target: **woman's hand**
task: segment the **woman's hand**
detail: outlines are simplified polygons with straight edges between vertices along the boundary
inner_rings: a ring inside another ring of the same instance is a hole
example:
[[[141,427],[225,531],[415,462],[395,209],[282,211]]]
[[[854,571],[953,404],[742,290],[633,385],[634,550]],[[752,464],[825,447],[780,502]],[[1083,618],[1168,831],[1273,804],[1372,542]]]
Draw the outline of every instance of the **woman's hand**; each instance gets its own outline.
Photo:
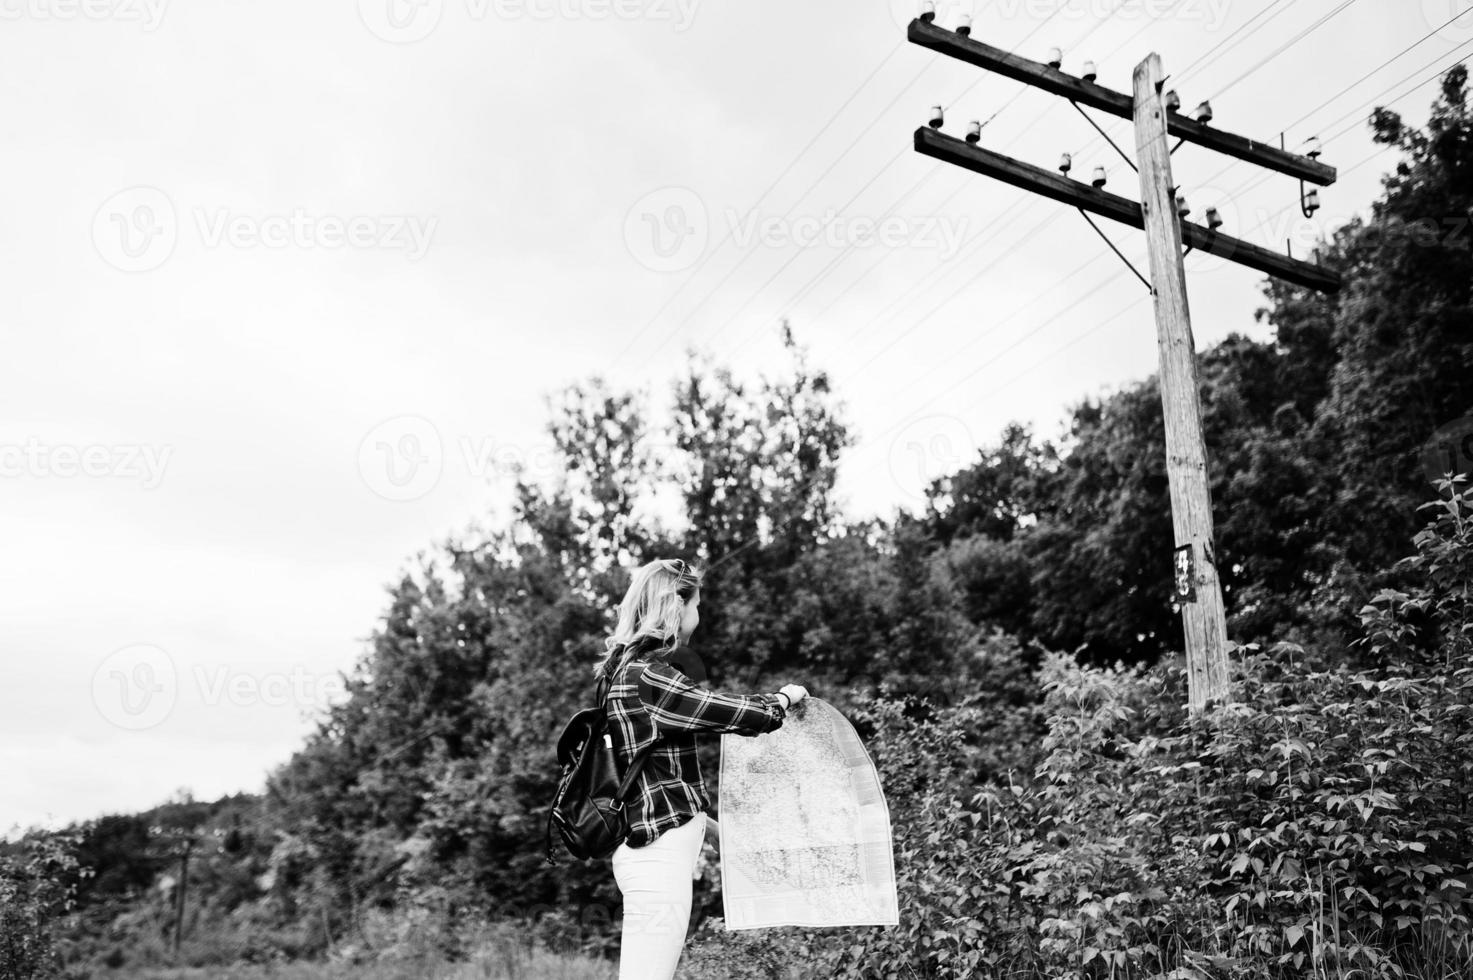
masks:
[[[809,696],[807,690],[803,686],[795,684],[789,684],[780,689],[780,693],[784,695],[788,700],[788,707],[790,708]]]
[[[707,836],[714,853],[719,854],[720,828],[719,822],[708,813],[705,815]]]

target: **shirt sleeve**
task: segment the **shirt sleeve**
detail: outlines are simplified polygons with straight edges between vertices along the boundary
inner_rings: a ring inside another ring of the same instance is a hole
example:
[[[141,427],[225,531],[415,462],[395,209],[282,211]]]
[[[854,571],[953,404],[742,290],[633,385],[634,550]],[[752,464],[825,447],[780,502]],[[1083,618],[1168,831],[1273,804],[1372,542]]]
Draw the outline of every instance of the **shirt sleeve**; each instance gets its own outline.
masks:
[[[716,692],[698,684],[677,669],[666,664],[654,663],[645,668],[644,675],[654,699],[646,704],[658,732],[698,731],[752,736],[779,728],[786,717],[779,698],[776,694],[729,695]]]

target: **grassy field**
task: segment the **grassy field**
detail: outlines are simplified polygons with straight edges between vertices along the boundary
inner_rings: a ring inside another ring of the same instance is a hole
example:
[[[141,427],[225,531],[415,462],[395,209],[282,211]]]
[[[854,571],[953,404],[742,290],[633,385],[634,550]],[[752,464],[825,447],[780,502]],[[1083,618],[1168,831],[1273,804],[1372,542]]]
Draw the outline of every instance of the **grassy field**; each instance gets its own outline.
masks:
[[[615,980],[616,968],[611,964],[590,959],[557,956],[549,953],[486,954],[462,963],[439,963],[420,961],[355,965],[346,963],[304,963],[231,967],[149,969],[100,971],[93,974],[93,980]]]

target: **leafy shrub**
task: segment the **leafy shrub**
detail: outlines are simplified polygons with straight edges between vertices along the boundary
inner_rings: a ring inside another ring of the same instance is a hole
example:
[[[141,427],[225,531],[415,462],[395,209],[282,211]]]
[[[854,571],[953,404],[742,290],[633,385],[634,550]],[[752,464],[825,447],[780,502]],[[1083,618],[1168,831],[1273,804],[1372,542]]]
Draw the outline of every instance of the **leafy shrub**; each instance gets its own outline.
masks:
[[[88,870],[80,868],[74,854],[78,839],[76,835],[37,833],[27,836],[21,843],[20,854],[0,853],[0,980],[37,980],[60,975],[62,966],[55,947],[53,931],[57,919],[75,907],[76,883],[64,884],[75,876],[85,877]]]
[[[1317,977],[1465,978],[1473,975],[1473,660],[1469,640],[1473,569],[1473,522],[1458,483],[1444,481],[1433,520],[1416,539],[1417,553],[1398,565],[1409,587],[1377,598],[1361,612],[1365,644],[1388,666],[1370,670],[1305,665],[1304,651],[1290,644],[1240,648],[1229,703],[1209,713],[1187,717],[1184,672],[1179,661],[1144,669],[1082,667],[1063,654],[1046,658],[1041,672],[1049,727],[1032,776],[973,784],[967,739],[979,721],[967,705],[926,713],[905,704],[873,702],[861,710],[891,806],[901,906],[900,927],[838,930],[819,944],[800,931],[702,935],[690,958],[689,977],[741,976],[733,963],[757,976],[948,977],[1150,978],[1157,980]]]

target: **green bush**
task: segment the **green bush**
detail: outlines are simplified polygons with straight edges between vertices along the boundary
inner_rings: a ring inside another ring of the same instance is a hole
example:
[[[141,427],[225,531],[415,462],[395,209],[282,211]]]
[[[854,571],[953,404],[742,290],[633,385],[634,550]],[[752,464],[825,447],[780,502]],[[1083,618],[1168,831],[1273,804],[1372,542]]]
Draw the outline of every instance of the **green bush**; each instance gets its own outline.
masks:
[[[1362,611],[1363,643],[1387,666],[1372,670],[1306,667],[1304,651],[1290,644],[1239,648],[1229,703],[1204,715],[1187,717],[1184,671],[1178,661],[1144,669],[1082,667],[1065,654],[1048,657],[1041,668],[1048,724],[1041,760],[1028,778],[973,784],[968,762],[977,709],[966,705],[919,714],[900,704],[873,702],[861,711],[891,804],[901,908],[899,927],[838,930],[821,943],[799,930],[702,934],[688,959],[687,977],[734,976],[732,963],[745,963],[755,976],[950,977],[1149,978],[1160,980],[1315,977],[1464,979],[1473,975],[1473,660],[1469,640],[1473,569],[1473,523],[1459,484],[1447,481],[1414,555],[1400,564],[1407,590],[1380,595]]]
[[[63,883],[87,875],[86,869],[79,869],[74,853],[78,840],[76,835],[44,833],[30,834],[22,840],[17,853],[0,853],[0,980],[37,980],[61,975],[62,963],[56,949],[54,933],[58,918],[71,911],[75,905],[76,885]]]

